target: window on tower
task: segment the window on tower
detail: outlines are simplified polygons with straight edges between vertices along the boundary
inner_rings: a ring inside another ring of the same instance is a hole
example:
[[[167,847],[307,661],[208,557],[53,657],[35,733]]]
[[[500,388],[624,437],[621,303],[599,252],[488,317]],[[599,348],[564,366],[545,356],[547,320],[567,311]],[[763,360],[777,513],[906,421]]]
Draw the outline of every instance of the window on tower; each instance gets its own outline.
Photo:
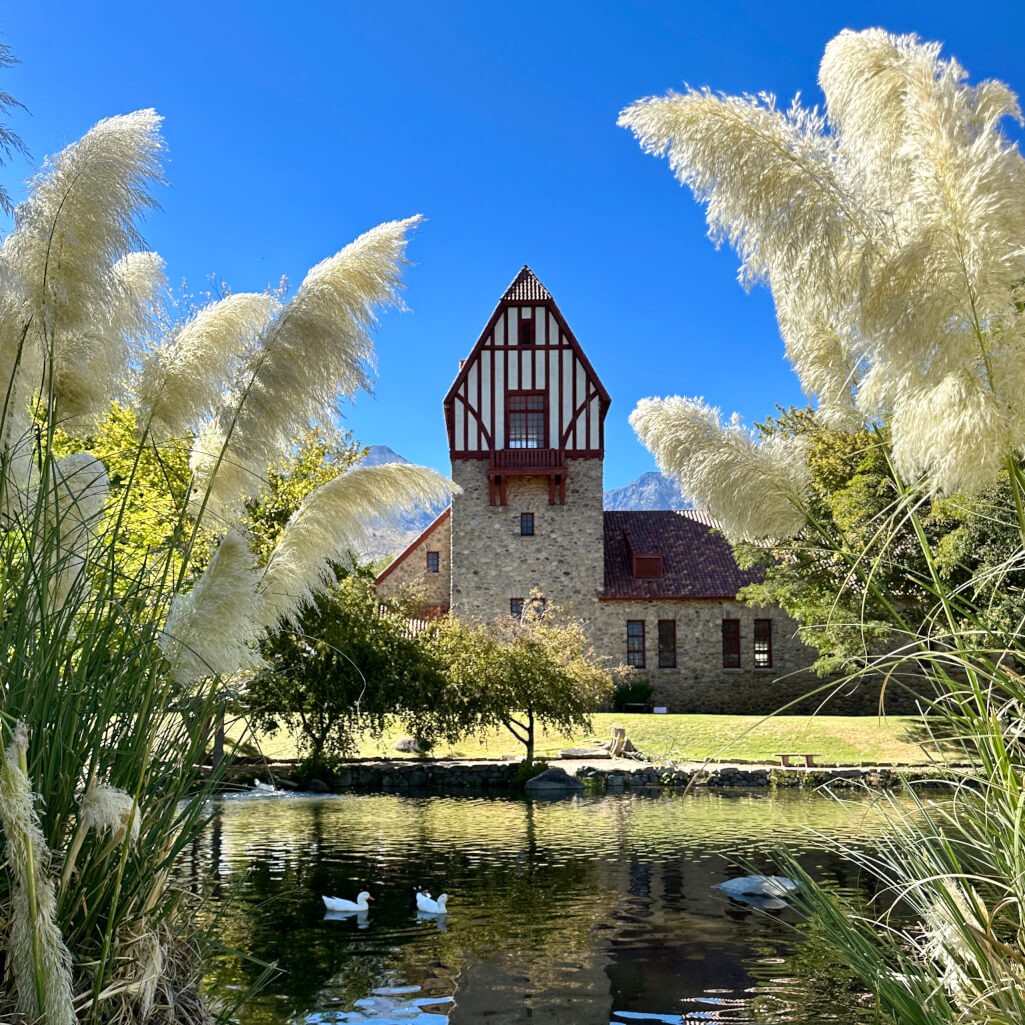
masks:
[[[529,346],[534,344],[535,340],[534,319],[526,319],[521,316],[518,323],[518,342],[520,346]]]
[[[507,437],[507,447],[511,449],[537,449],[546,447],[546,402],[544,393],[532,392],[509,392],[507,399],[508,432]]]

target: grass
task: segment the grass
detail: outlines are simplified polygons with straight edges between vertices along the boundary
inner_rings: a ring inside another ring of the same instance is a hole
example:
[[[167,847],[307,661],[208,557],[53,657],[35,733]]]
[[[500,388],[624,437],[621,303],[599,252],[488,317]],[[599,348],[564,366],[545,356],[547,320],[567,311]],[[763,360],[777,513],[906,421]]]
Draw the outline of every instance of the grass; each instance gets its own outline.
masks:
[[[654,761],[712,759],[774,762],[776,752],[815,753],[823,764],[870,763],[924,764],[942,759],[942,754],[917,742],[924,735],[921,720],[914,716],[892,717],[799,716],[673,715],[601,713],[592,716],[592,731],[539,734],[536,755],[539,759],[557,756],[559,749],[609,738],[613,724],[624,726],[630,739],[644,756]],[[454,745],[439,744],[431,753],[438,757],[472,758],[522,756],[523,748],[506,731],[491,733],[482,740],[467,738]],[[394,752],[393,743],[403,734],[394,730],[378,740],[364,736],[359,743],[360,757],[415,757]],[[296,757],[296,749],[287,733],[258,736],[261,753],[270,760]]]

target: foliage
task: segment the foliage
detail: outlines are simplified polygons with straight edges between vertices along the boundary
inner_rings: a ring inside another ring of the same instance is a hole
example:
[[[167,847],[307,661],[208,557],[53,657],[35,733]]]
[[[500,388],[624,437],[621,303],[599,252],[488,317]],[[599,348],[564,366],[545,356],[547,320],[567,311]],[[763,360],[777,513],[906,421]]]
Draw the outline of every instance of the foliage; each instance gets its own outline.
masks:
[[[300,751],[313,768],[330,767],[340,756],[354,752],[355,737],[362,731],[377,736],[397,717],[407,731],[429,740],[432,709],[445,707],[445,682],[427,649],[412,635],[400,609],[383,607],[368,572],[353,568],[313,606],[303,612],[298,629],[285,628],[274,635],[262,646],[267,668],[248,682],[244,694],[245,709],[254,727],[273,733],[283,727],[300,739]]]
[[[704,500],[734,538],[775,540],[801,533],[810,594],[797,573],[770,583],[770,593],[813,615],[832,615],[877,638],[895,625],[888,652],[864,658],[860,672],[925,673],[938,690],[927,721],[970,764],[944,800],[924,802],[910,816],[895,804],[889,809],[891,830],[875,852],[842,844],[840,852],[876,879],[880,897],[869,906],[827,892],[791,862],[785,868],[803,882],[800,900],[876,1000],[883,1017],[904,1025],[1025,1020],[1025,865],[1019,827],[1025,814],[1025,695],[1021,573],[1025,560],[1025,386],[1025,161],[1001,122],[1021,116],[1016,97],[999,81],[968,85],[966,72],[935,45],[875,30],[842,33],[828,45],[819,73],[827,110],[779,112],[772,97],[722,97],[694,90],[634,104],[621,117],[649,151],[668,155],[673,169],[707,204],[712,234],[737,246],[745,279],[770,285],[790,359],[824,426],[855,432],[845,440],[799,429],[757,441],[699,401],[676,399],[644,402],[631,419],[662,465]],[[833,635],[827,643],[840,654],[853,648],[849,637]],[[765,466],[770,486],[760,489],[750,468]],[[752,519],[749,506],[762,500],[771,508]],[[903,928],[894,909],[914,924]]]
[[[449,700],[466,733],[479,734],[501,724],[525,747],[526,764],[533,763],[536,727],[565,731],[589,724],[589,716],[609,697],[613,686],[612,674],[590,645],[580,622],[572,621],[559,622],[559,611],[551,606],[543,612],[536,603],[527,603],[522,620],[510,618],[494,626],[451,618],[440,625],[433,642],[434,651],[453,691]]]
[[[642,678],[635,678],[634,673],[623,680],[616,686],[611,699],[611,703],[613,711],[622,711],[629,704],[647,704],[653,692],[653,686],[649,680]]]
[[[0,704],[0,814],[6,853],[0,872],[0,947],[4,979],[0,1015],[51,1024],[144,1020],[158,1002],[165,1021],[203,1017],[194,984],[200,938],[189,896],[171,882],[174,860],[204,825],[204,800],[218,780],[200,769],[218,706],[219,679],[258,659],[255,644],[323,587],[326,565],[360,538],[367,511],[386,513],[398,499],[445,490],[437,475],[413,467],[385,474],[375,497],[372,472],[358,469],[305,491],[261,567],[233,515],[239,495],[259,493],[266,466],[283,461],[297,436],[296,421],[327,419],[337,398],[335,384],[358,388],[373,351],[368,332],[380,307],[395,303],[409,221],[378,226],[318,266],[284,306],[269,296],[227,297],[161,337],[157,315],[163,283],[160,258],[140,251],[139,216],[154,205],[152,190],[161,180],[163,145],[154,111],[106,119],[48,163],[15,213],[14,229],[0,247],[0,376],[5,397],[0,413],[0,646],[4,667]],[[186,454],[181,442],[194,428],[198,439],[221,438],[221,448]],[[308,333],[321,350],[316,361],[290,359]],[[291,403],[310,372],[314,380],[302,403]],[[327,515],[337,527],[330,539],[320,527]]]

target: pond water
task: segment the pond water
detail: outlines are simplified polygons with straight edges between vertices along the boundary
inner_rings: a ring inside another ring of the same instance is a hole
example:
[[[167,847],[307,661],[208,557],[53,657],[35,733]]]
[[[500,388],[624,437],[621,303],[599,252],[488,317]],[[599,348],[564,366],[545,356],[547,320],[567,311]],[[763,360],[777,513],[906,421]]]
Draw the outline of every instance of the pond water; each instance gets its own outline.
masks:
[[[228,1009],[261,972],[258,962],[274,963],[280,971],[232,1016],[246,1025],[361,1022],[427,1025],[548,1025],[646,1025],[695,1021],[868,1023],[873,1015],[842,966],[834,964],[791,908],[761,910],[731,900],[713,885],[749,871],[772,873],[771,847],[785,845],[812,875],[843,891],[862,885],[847,863],[813,849],[807,829],[869,844],[879,819],[815,795],[762,792],[662,792],[532,801],[512,798],[378,795],[226,797],[216,803],[213,820],[181,868],[191,886],[209,897],[205,914],[220,914],[222,943],[250,959],[225,954],[208,963],[203,985],[212,1007]],[[353,898],[364,888],[376,898],[368,914],[326,915],[321,894]],[[418,915],[412,899],[413,886],[451,895],[444,918]]]

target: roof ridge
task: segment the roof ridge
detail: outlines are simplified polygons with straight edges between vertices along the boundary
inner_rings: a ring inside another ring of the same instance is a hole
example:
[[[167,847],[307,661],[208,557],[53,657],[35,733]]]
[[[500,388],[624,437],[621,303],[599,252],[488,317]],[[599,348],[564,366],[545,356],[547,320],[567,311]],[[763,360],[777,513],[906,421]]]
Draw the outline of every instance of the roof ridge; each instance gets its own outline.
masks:
[[[524,264],[502,296],[502,301],[534,301],[553,300],[552,295],[540,281],[528,265]]]

